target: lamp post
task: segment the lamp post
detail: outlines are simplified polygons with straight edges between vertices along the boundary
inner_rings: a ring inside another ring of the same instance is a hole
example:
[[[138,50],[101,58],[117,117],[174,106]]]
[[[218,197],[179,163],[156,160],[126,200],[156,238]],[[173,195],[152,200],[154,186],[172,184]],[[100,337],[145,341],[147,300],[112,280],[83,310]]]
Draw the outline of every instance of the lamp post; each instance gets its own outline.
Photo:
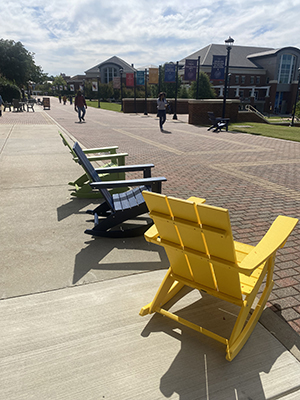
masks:
[[[121,111],[123,111],[123,100],[122,102],[123,96],[122,81],[123,74],[123,70],[121,67],[119,71],[120,73],[120,88],[121,104]]]
[[[296,93],[294,106],[293,111],[292,119],[291,124],[290,126],[294,126],[294,121],[296,109],[298,97],[298,93],[300,85],[300,68],[298,68],[298,83]]]
[[[232,48],[234,41],[234,39],[229,36],[230,37],[226,40],[225,41],[227,52],[227,58],[225,76],[225,83],[224,92],[223,103],[222,118],[225,118],[226,102],[227,92],[228,76],[229,62],[230,56],[230,52]]]

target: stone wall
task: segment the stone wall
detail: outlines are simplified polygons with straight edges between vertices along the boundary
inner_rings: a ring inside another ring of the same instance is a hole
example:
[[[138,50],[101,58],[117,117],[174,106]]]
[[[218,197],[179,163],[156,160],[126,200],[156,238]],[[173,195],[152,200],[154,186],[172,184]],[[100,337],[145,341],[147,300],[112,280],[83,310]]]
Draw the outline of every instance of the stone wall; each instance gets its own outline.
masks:
[[[218,117],[222,116],[223,103],[223,99],[205,99],[201,100],[188,100],[189,108],[189,123],[196,125],[209,125],[210,121],[208,117],[208,112],[213,112],[217,118]],[[238,122],[238,116],[240,100],[236,100],[228,99],[226,102],[226,110],[225,117],[230,119],[231,123]]]
[[[136,101],[132,98],[123,98],[123,113],[144,113],[146,108],[145,105],[145,98],[137,98]],[[177,107],[176,114],[188,114],[189,108],[188,99],[177,99]],[[156,99],[148,98],[147,101],[147,113],[157,114],[157,106]],[[171,112],[174,113],[175,109],[175,99],[166,99],[171,106]]]

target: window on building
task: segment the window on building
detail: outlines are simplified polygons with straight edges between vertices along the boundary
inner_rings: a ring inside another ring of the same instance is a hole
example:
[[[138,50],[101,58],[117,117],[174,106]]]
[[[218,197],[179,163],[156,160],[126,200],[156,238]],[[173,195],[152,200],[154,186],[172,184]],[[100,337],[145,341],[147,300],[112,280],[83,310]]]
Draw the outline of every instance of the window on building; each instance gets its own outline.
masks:
[[[239,75],[235,75],[235,84],[239,84]]]
[[[260,85],[261,82],[260,77],[261,76],[256,76],[256,84],[259,85]]]
[[[250,79],[250,84],[253,85],[254,83],[254,76],[251,76]]]
[[[296,56],[289,54],[283,54],[280,59],[278,75],[278,82],[281,83],[286,84],[290,84],[293,78],[296,60]]]
[[[240,88],[239,93],[240,98],[244,98],[244,90],[241,90]]]
[[[113,80],[114,77],[118,76],[118,72],[116,68],[112,67],[106,67],[108,68],[104,68],[104,83],[108,83]]]
[[[244,84],[245,84],[246,78],[247,77],[243,76],[241,78],[241,83]]]

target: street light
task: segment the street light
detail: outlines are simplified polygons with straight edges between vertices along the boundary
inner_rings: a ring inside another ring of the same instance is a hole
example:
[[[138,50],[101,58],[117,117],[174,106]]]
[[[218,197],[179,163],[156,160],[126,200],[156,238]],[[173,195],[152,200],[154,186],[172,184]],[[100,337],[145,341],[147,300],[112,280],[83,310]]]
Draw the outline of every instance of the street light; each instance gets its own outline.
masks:
[[[123,96],[122,81],[123,73],[123,69],[121,68],[119,69],[120,77],[120,89],[121,105],[121,111],[123,111],[123,100],[122,102]]]
[[[300,85],[300,68],[298,68],[298,83],[296,93],[294,106],[293,113],[292,117],[291,126],[294,126],[294,121],[296,109],[298,97],[298,93]]]
[[[226,102],[227,92],[228,76],[229,62],[230,56],[230,52],[232,48],[234,41],[234,39],[229,36],[230,37],[226,40],[225,41],[227,52],[226,73],[225,71],[225,83],[224,92],[223,103],[222,118],[225,118]]]

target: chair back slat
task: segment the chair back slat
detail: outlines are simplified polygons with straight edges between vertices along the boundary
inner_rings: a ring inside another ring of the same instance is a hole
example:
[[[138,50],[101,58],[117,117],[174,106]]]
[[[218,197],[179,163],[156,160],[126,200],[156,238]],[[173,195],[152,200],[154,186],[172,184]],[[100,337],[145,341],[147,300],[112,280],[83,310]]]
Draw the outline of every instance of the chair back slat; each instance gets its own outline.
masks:
[[[216,289],[216,284],[213,272],[208,258],[204,235],[201,228],[196,206],[194,202],[178,199],[168,198],[174,218],[174,222],[180,238],[192,280],[202,285],[211,289]],[[175,268],[172,266],[174,273],[180,275],[181,273],[181,267]]]
[[[173,273],[196,283],[201,286],[217,291],[240,300],[242,296],[238,270],[236,269],[237,263],[228,210],[203,204],[197,204],[191,201],[178,199],[154,193],[144,193],[146,203],[159,233],[161,243],[165,248],[170,264]]]
[[[73,147],[73,149],[80,163],[84,169],[89,178],[92,182],[102,182],[98,174],[88,159],[79,145],[77,141]],[[103,197],[111,209],[113,212],[114,210],[114,205],[112,197],[108,190],[106,189],[100,188],[102,189],[99,189]]]
[[[204,204],[198,204],[197,207],[199,218],[201,223],[209,257],[214,273],[217,285],[218,291],[234,297],[240,299],[242,298],[241,288],[238,271],[234,267],[237,262],[228,210],[219,207],[215,207]]]
[[[167,196],[151,192],[143,192],[143,193],[150,215],[154,222],[157,228],[163,245],[164,245],[167,256],[172,267],[173,272],[179,274],[185,278],[191,280],[193,279],[191,273],[185,254],[182,251],[182,247],[178,231],[174,223],[173,218]]]

